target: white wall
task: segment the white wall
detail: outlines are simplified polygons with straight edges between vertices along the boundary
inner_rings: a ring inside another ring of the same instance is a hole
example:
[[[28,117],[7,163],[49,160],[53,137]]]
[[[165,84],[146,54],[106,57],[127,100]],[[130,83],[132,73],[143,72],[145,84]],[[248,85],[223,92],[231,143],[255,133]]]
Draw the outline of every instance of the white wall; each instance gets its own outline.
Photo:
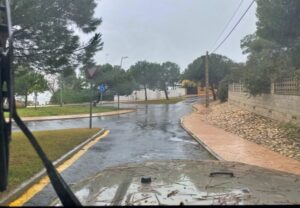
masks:
[[[144,90],[139,90],[137,91],[133,91],[133,93],[131,95],[127,96],[120,96],[120,101],[144,101],[145,99],[145,94]],[[165,95],[164,91],[157,90],[153,90],[147,89],[147,96],[148,100],[154,100],[161,99],[165,99]],[[169,98],[184,96],[186,95],[186,89],[184,88],[169,88],[168,90],[168,94]],[[114,101],[117,101],[118,99],[117,95],[114,96]]]

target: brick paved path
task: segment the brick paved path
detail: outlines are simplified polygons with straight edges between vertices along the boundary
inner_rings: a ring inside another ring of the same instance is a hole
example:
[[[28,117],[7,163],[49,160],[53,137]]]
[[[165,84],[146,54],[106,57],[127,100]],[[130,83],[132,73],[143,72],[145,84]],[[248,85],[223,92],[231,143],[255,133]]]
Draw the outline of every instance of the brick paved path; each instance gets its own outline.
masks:
[[[218,156],[224,160],[240,162],[244,163],[258,166],[266,168],[279,170],[281,171],[288,172],[300,175],[300,162],[296,160],[283,156],[264,147],[242,138],[238,136],[206,123],[201,120],[201,115],[197,112],[193,112],[191,115],[185,116],[182,120],[182,124],[184,128],[195,136],[202,143],[206,146]],[[204,108],[202,105],[198,104],[193,106],[199,111]]]

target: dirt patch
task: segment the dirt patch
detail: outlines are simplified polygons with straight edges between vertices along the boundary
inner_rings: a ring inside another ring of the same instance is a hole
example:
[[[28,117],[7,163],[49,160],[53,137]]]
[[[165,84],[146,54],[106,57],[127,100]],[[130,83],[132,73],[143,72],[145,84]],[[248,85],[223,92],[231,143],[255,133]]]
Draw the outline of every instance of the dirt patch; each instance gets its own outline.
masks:
[[[198,112],[203,115],[202,120],[223,129],[228,132],[235,134],[243,138],[264,146],[265,147],[281,154],[288,157],[296,159],[300,161],[300,128],[298,128],[289,124],[283,124],[277,121],[264,117],[255,114],[231,105],[225,103],[213,102],[210,106],[210,108]]]

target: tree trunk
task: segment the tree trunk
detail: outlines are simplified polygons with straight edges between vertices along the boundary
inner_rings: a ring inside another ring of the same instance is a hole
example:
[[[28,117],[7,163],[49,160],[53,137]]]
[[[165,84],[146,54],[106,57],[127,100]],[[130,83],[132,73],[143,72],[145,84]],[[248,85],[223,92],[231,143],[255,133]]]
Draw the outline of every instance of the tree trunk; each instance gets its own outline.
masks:
[[[95,98],[94,100],[94,94],[92,98],[93,102],[93,106],[96,107],[98,102]]]
[[[216,95],[213,84],[209,85],[211,86],[211,88],[213,96],[213,100],[215,101],[216,99]]]
[[[64,106],[63,105],[63,100],[62,89],[60,89],[60,107]]]
[[[149,100],[147,98],[147,89],[145,85],[144,84],[145,97],[145,101]]]
[[[64,106],[63,105],[63,90],[62,92],[63,88],[63,80],[61,76],[60,81],[60,107]]]
[[[164,89],[166,100],[169,100],[168,93],[166,88],[164,88]]]
[[[97,101],[95,102],[99,103],[101,100],[101,94],[100,93],[96,94],[99,95],[97,97]]]
[[[37,103],[37,92],[34,92],[35,100],[35,109],[36,111]]]
[[[25,104],[24,102],[26,108],[28,104],[28,92],[26,90],[25,95]]]
[[[118,111],[120,107],[119,95],[118,93],[117,97],[118,95]]]

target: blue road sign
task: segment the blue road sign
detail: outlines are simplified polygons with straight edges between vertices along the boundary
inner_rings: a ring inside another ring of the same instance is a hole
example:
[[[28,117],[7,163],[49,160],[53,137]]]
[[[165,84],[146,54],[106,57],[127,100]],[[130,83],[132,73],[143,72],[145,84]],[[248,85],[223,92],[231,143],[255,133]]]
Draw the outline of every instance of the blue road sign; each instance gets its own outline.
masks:
[[[106,85],[102,84],[98,86],[98,89],[102,94],[105,90],[105,86]]]

